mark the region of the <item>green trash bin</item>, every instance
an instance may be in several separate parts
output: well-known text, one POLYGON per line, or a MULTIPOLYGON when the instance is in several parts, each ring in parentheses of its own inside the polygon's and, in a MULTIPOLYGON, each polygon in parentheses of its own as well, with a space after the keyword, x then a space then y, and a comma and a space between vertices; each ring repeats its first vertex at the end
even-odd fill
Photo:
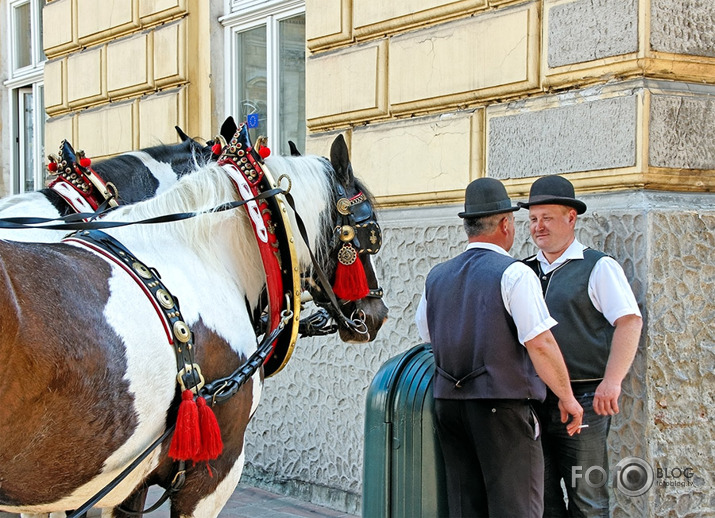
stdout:
POLYGON ((366 403, 362 514, 364 518, 434 518, 448 515, 445 477, 441 450, 436 435, 432 389, 434 372, 434 360, 430 344, 421 344, 387 361, 376 374, 368 390, 366 403))

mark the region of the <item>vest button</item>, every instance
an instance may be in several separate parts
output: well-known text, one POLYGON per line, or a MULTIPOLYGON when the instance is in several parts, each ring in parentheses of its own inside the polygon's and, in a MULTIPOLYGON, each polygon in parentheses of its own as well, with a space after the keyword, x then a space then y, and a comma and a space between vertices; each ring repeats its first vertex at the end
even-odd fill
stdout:
POLYGON ((547 280, 547 276, 542 276, 542 280, 546 281, 547 280))
POLYGON ((496 413, 496 408, 492 408, 492 413, 496 413))

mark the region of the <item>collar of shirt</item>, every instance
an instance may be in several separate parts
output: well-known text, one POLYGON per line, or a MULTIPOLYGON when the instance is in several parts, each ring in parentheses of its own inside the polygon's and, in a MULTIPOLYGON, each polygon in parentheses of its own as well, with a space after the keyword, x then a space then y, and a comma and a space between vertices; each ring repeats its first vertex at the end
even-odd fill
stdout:
POLYGON ((543 273, 548 274, 570 260, 584 259, 583 252, 586 247, 575 239, 570 245, 553 263, 549 263, 540 249, 536 256, 536 257, 540 264, 543 273))
POLYGON ((465 250, 475 249, 476 248, 480 248, 489 250, 511 257, 509 253, 500 246, 495 244, 483 242, 470 242, 467 246, 465 250))

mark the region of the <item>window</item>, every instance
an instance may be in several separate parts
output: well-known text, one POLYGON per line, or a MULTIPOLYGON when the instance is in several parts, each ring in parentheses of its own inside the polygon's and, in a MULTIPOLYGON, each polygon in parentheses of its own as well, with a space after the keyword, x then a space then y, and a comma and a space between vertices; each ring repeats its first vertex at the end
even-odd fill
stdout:
POLYGON ((254 1, 233 2, 232 6, 238 14, 226 16, 223 20, 230 42, 230 60, 227 65, 231 85, 227 90, 227 107, 238 121, 249 120, 249 126, 253 142, 261 134, 269 137, 269 145, 276 153, 289 154, 288 140, 293 141, 302 152, 305 148, 306 129, 305 114, 305 11, 304 2, 288 1, 254 1))
POLYGON ((45 4, 44 0, 15 0, 8 3, 8 24, 7 47, 9 51, 10 77, 4 84, 9 93, 11 121, 10 130, 11 148, 12 193, 16 193, 37 190, 43 186, 44 176, 44 127, 45 121, 43 79, 43 69, 45 58, 42 46, 42 9, 45 4))

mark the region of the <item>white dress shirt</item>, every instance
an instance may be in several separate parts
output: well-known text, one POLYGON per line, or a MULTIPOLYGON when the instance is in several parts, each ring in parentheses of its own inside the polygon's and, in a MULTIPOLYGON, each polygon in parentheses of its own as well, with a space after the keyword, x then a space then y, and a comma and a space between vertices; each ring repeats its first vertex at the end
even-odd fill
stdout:
MULTIPOLYGON (((612 326, 619 317, 632 314, 642 316, 634 295, 622 268, 613 258, 607 256, 598 260, 593 269, 589 278, 588 289, 589 297, 595 308, 604 315, 612 326)), ((580 260, 584 258, 583 252, 587 247, 576 240, 566 249, 562 255, 551 263, 547 261, 542 251, 537 252, 536 257, 544 274, 550 273, 571 260, 580 260)))
MULTIPOLYGON (((533 271, 523 263, 517 261, 506 268, 501 279, 501 293, 504 306, 515 322, 519 341, 523 344, 556 325, 557 323, 550 315, 546 306, 539 281, 533 271)), ((421 339, 426 342, 431 342, 427 320, 427 303, 424 290, 415 315, 415 320, 421 339)), ((468 244, 466 250, 480 248, 494 251, 504 255, 511 256, 504 249, 497 245, 479 242, 468 244)))

